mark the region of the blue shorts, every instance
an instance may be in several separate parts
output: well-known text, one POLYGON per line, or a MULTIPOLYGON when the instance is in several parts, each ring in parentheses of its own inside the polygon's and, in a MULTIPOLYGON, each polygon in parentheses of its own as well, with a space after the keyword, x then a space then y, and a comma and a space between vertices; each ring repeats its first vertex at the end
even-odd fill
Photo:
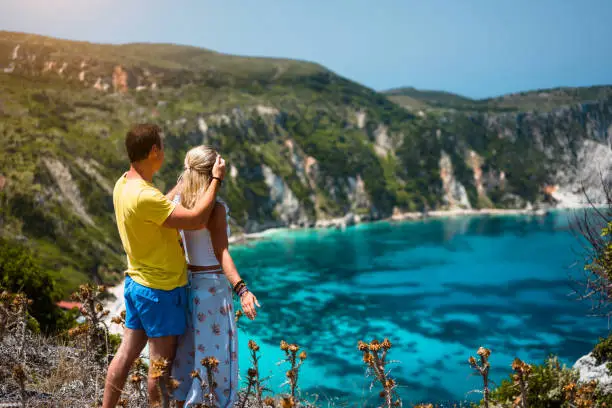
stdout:
POLYGON ((137 330, 144 330, 148 337, 179 336, 185 333, 188 312, 186 286, 173 289, 169 291, 148 288, 134 281, 128 274, 124 286, 124 295, 126 311, 125 326, 130 329, 137 330))

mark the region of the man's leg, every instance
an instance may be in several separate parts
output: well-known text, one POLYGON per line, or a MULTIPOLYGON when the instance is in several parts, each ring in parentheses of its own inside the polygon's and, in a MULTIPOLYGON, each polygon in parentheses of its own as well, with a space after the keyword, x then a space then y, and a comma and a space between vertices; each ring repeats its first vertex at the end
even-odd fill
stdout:
MULTIPOLYGON (((150 338, 149 343, 150 361, 151 361, 148 378, 149 403, 152 407, 157 403, 161 402, 161 397, 158 386, 158 381, 165 384, 170 375, 170 371, 175 357, 178 341, 178 336, 164 336, 162 337, 150 338), (152 361, 163 359, 167 361, 168 365, 163 376, 158 380, 152 379, 151 370, 153 366, 152 361)), ((169 402, 170 395, 166 394, 166 397, 169 402)))
POLYGON ((147 341, 147 337, 144 330, 136 330, 125 328, 123 338, 121 344, 108 369, 105 386, 103 401, 103 408, 114 408, 119 400, 125 382, 129 373, 130 368, 145 346, 147 341))

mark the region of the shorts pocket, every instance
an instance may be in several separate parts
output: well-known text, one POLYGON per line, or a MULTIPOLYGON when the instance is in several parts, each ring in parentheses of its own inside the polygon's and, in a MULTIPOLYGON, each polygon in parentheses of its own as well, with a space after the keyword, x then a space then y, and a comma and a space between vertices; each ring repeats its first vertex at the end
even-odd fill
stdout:
POLYGON ((143 286, 138 286, 133 289, 133 294, 141 300, 147 300, 151 302, 158 303, 160 302, 160 297, 158 293, 154 290, 143 286))
POLYGON ((172 294, 172 299, 175 306, 180 306, 184 303, 183 298, 181 293, 177 291, 177 292, 172 294))

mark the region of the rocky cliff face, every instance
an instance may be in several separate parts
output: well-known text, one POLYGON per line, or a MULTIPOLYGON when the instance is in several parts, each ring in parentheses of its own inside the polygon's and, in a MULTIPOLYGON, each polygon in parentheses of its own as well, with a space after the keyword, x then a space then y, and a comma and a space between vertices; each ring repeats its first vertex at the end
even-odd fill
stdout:
POLYGON ((112 46, 70 42, 12 33, 0 33, 0 134, 2 138, 0 165, 0 192, 2 233, 22 237, 60 268, 72 268, 103 279, 122 268, 122 252, 116 236, 111 199, 112 185, 127 165, 123 144, 124 133, 132 123, 147 121, 161 124, 166 131, 167 163, 155 181, 162 190, 171 187, 179 173, 186 149, 204 142, 220 150, 230 164, 223 194, 230 207, 234 231, 255 232, 271 227, 327 225, 329 220, 380 219, 395 212, 493 207, 522 208, 544 204, 573 205, 582 198, 582 186, 593 200, 599 198, 601 172, 606 182, 612 182, 612 101, 609 97, 549 107, 545 111, 480 109, 461 111, 420 106, 418 115, 393 103, 387 97, 338 76, 317 65, 286 60, 244 59, 192 48, 167 45, 140 45, 112 46))
MULTIPOLYGON (((471 205, 465 186, 458 182, 455 176, 450 156, 446 152, 442 151, 440 161, 440 175, 443 185, 444 193, 442 197, 444 204, 448 206, 451 209, 471 209, 471 205)), ((475 174, 474 181, 477 184, 477 179, 475 174)))
MULTIPOLYGON (((512 207, 538 204, 544 202, 561 207, 573 207, 587 204, 589 200, 598 203, 606 203, 601 183, 608 185, 612 184, 612 130, 612 99, 604 99, 560 108, 547 112, 536 112, 468 114, 469 127, 453 137, 463 139, 457 142, 461 155, 454 160, 466 162, 470 175, 459 180, 453 172, 453 161, 445 151, 441 155, 440 166, 444 189, 444 202, 452 208, 468 208, 469 203, 478 207, 501 206, 512 207), (475 189, 475 194, 466 201, 466 187, 475 189), (473 135, 481 135, 476 140, 473 135)), ((450 124, 454 121, 465 122, 465 118, 453 115, 444 117, 450 124)))

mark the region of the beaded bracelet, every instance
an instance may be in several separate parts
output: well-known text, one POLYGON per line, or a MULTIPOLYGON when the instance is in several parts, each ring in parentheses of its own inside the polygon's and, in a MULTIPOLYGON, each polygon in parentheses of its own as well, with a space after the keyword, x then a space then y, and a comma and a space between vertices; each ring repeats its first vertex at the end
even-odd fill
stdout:
POLYGON ((238 297, 241 297, 248 292, 249 292, 248 288, 245 286, 244 286, 239 290, 238 294, 237 292, 238 297))
POLYGON ((238 293, 238 290, 242 288, 242 287, 247 285, 246 284, 243 280, 240 280, 234 285, 233 290, 236 293, 238 293))

